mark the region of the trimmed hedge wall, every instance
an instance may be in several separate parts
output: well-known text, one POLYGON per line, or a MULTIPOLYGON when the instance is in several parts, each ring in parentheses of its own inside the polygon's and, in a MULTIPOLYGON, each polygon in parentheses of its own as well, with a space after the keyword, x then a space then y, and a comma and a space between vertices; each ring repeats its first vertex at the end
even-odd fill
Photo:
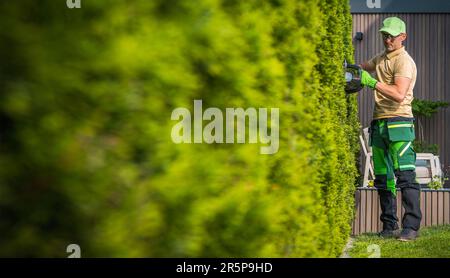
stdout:
POLYGON ((0 256, 45 256, 66 257, 65 248, 70 243, 80 244, 82 256, 125 257, 217 257, 331 257, 339 255, 350 233, 355 184, 358 123, 355 96, 346 96, 343 90, 343 59, 352 60, 351 19, 347 0, 291 0, 250 1, 227 0, 171 1, 82 1, 82 9, 68 9, 57 0, 25 1, 3 1, 0 5, 2 23, 0 53, 0 116, 1 120, 0 189, 0 256), (173 144, 170 135, 174 123, 169 117, 175 107, 188 107, 192 112, 194 99, 203 99, 203 107, 280 108, 280 149, 275 155, 259 155, 259 144, 173 144))

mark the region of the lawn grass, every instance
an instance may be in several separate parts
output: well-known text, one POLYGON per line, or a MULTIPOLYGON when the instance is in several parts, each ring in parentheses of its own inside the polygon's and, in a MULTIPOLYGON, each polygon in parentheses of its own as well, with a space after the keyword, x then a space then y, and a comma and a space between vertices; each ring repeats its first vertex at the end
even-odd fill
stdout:
POLYGON ((353 238, 353 247, 348 252, 349 256, 353 258, 367 258, 372 255, 375 255, 373 251, 368 252, 368 247, 373 244, 379 245, 380 257, 383 258, 450 258, 450 225, 446 225, 444 226, 440 226, 424 228, 420 230, 420 236, 414 241, 406 242, 402 242, 396 239, 383 239, 374 234, 366 234, 353 238))

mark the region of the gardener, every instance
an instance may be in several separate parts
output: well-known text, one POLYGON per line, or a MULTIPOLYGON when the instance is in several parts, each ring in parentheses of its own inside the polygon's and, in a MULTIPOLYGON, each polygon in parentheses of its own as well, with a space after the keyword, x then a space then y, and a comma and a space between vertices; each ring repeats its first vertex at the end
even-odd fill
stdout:
POLYGON ((401 189, 403 206, 405 211, 402 221, 402 230, 398 239, 405 241, 413 240, 417 237, 422 215, 420 209, 420 186, 415 180, 415 167, 416 155, 413 149, 412 142, 415 138, 414 125, 411 103, 413 99, 413 90, 416 80, 417 71, 415 63, 402 44, 407 38, 405 22, 396 17, 389 17, 384 20, 381 30, 385 51, 359 66, 363 68, 361 79, 362 84, 374 90, 375 106, 370 131, 370 144, 372 148, 375 177, 374 185, 378 190, 382 212, 380 218, 383 224, 383 229, 379 235, 383 237, 393 237, 398 235, 398 227, 396 213, 396 185, 401 189), (376 80, 367 72, 376 72, 376 80))

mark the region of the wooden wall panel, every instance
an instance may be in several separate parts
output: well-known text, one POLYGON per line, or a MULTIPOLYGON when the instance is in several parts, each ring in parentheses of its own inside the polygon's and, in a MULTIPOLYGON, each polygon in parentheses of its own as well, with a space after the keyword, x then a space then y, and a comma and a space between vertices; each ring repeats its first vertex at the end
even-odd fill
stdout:
MULTIPOLYGON (((370 188, 358 188, 355 194, 355 217, 352 226, 352 234, 357 235, 365 233, 376 233, 382 230, 382 224, 379 219, 381 211, 379 203, 379 197, 376 189, 370 188)), ((450 189, 435 190, 423 189, 421 193, 421 205, 422 217, 421 226, 432 226, 450 224, 450 189)), ((397 196, 397 215, 399 219, 399 226, 401 226, 401 218, 404 213, 404 209, 401 204, 401 192, 399 189, 397 196)))

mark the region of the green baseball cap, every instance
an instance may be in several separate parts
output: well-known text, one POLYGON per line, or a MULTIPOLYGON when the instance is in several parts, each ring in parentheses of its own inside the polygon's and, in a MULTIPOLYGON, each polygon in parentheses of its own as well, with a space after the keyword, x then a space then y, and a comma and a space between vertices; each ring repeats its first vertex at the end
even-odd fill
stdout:
POLYGON ((386 18, 383 22, 383 27, 378 31, 388 33, 393 36, 396 36, 402 33, 406 33, 406 24, 400 18, 396 17, 388 17, 390 18, 386 18))

